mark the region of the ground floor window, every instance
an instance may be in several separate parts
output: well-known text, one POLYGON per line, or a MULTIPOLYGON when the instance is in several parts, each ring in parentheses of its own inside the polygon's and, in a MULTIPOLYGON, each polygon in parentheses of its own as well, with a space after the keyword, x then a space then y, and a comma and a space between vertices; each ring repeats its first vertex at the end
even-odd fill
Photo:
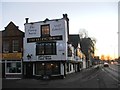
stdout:
POLYGON ((42 63, 36 63, 36 74, 39 75, 43 75, 44 73, 44 65, 46 64, 42 63))
POLYGON ((39 75, 49 75, 60 74, 60 63, 58 63, 52 62, 54 63, 50 62, 52 63, 48 62, 50 63, 46 62, 42 62, 44 63, 36 63, 36 74, 39 75))
POLYGON ((21 62, 16 62, 12 61, 14 62, 6 62, 6 73, 21 73, 21 62))
POLYGON ((69 63, 67 63, 67 72, 69 72, 69 63))

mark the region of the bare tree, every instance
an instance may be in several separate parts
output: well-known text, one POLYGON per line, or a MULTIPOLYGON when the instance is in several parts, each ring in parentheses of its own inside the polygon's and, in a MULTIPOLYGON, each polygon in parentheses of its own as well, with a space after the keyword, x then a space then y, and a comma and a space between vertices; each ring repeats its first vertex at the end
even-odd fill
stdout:
POLYGON ((84 28, 79 30, 79 34, 80 38, 87 38, 88 37, 88 33, 84 28))
POLYGON ((94 44, 98 41, 97 40, 95 37, 91 37, 91 41, 92 40, 94 44))

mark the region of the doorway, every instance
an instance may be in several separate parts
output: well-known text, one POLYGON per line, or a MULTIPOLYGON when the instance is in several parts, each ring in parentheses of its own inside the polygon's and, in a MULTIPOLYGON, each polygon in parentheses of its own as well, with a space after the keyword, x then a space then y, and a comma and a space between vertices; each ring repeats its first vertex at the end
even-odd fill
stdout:
POLYGON ((28 78, 32 78, 33 76, 33 63, 26 63, 26 77, 28 78))

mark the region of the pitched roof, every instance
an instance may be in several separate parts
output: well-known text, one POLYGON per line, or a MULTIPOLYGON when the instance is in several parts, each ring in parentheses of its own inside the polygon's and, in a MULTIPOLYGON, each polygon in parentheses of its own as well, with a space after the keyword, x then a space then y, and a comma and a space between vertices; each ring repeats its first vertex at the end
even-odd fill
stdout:
POLYGON ((2 31, 2 36, 15 36, 20 35, 24 36, 24 32, 20 30, 19 30, 18 26, 16 26, 12 21, 4 28, 6 29, 2 31))
POLYGON ((70 34, 69 36, 68 43, 71 43, 76 49, 78 47, 78 43, 80 43, 80 39, 79 34, 70 34))

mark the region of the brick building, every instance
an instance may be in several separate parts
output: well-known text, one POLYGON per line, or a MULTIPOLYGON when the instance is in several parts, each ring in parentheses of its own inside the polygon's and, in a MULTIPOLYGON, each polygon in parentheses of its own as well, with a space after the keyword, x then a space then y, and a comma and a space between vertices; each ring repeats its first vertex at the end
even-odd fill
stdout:
POLYGON ((24 31, 23 33, 20 29, 19 31, 19 27, 17 26, 12 22, 11 22, 4 28, 6 29, 1 31, 2 35, 2 51, 1 55, 2 59, 2 77, 5 78, 21 78, 22 76, 22 64, 23 48, 23 43, 24 31))

